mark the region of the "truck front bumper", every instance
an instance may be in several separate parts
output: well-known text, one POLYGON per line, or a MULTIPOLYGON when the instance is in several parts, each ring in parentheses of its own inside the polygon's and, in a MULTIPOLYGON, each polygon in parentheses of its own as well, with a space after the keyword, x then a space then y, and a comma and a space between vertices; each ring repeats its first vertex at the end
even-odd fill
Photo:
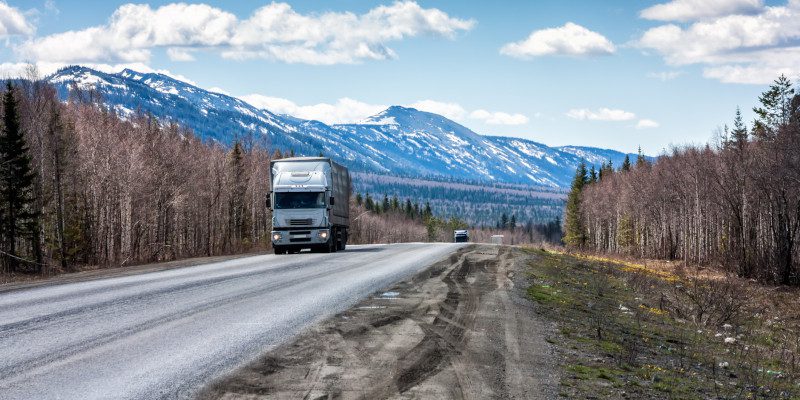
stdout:
POLYGON ((328 242, 330 237, 330 229, 308 228, 310 229, 277 230, 273 230, 271 233, 271 237, 273 246, 292 246, 315 245, 324 244, 328 242))

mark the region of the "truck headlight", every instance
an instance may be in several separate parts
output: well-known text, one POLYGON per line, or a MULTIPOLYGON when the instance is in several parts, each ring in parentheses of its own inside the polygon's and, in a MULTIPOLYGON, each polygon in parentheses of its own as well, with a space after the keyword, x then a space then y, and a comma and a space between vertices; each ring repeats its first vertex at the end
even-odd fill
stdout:
POLYGON ((323 239, 326 239, 328 236, 328 231, 322 231, 320 232, 319 233, 319 237, 323 239))
POLYGON ((275 241, 279 241, 282 237, 283 236, 279 233, 274 233, 272 236, 273 240, 275 241))

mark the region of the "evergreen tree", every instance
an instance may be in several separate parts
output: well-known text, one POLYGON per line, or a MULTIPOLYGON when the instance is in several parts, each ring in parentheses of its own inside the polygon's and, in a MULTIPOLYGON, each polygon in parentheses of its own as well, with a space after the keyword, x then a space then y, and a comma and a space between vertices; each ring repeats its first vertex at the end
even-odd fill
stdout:
POLYGON ((626 154, 623 162, 621 167, 621 171, 626 172, 630 171, 631 167, 631 163, 630 160, 629 155, 626 154))
POLYGON ((587 181, 586 175, 587 173, 585 164, 581 163, 577 169, 572 183, 571 188, 567 201, 565 213, 565 229, 564 243, 571 247, 582 247, 585 242, 585 233, 581 209, 581 193, 587 181))
POLYGON ((389 196, 385 194, 383 199, 382 206, 382 211, 387 212, 390 210, 391 210, 391 206, 390 201, 388 197, 389 196))
POLYGON ((365 206, 366 210, 370 211, 374 210, 374 202, 372 198, 368 192, 367 191, 365 198, 365 206))
POLYGON ((394 195, 392 199, 391 206, 393 211, 396 211, 400 209, 400 204, 397 195, 394 195))
POLYGON ((607 168, 605 163, 604 161, 601 165, 601 166, 598 173, 598 182, 602 181, 604 177, 607 168))
POLYGON ((756 114, 757 118, 753 128, 754 134, 760 139, 771 139, 777 131, 778 128, 788 123, 791 112, 791 101, 794 95, 794 89, 790 80, 785 75, 781 75, 770 87, 768 91, 762 93, 759 99, 762 107, 754 107, 753 110, 756 114))
POLYGON ((414 210, 410 199, 407 199, 405 205, 405 210, 406 217, 410 219, 414 217, 414 210))
POLYGON ((5 263, 12 270, 18 269, 21 259, 17 246, 20 239, 28 239, 35 255, 40 262, 38 247, 38 224, 39 215, 34 209, 34 184, 36 177, 35 172, 31 167, 31 157, 20 125, 18 108, 13 86, 8 81, 3 98, 3 124, 0 133, 0 232, 2 236, 2 250, 5 263))
POLYGON ((516 217, 513 213, 509 222, 509 227, 512 232, 515 231, 517 223, 516 218, 516 217))
POLYGON ((638 149, 638 153, 637 157, 636 166, 638 168, 645 166, 648 162, 643 153, 642 154, 641 146, 639 146, 638 149))
POLYGON ((733 130, 731 133, 731 140, 736 147, 740 150, 743 149, 748 140, 748 131, 743 121, 740 108, 737 107, 734 121, 734 125, 733 130))
POLYGON ((597 171, 594 166, 595 165, 592 165, 589 174, 589 183, 597 183, 598 181, 598 175, 597 171))
POLYGON ((361 206, 363 202, 363 199, 361 194, 359 193, 357 193, 355 199, 358 206, 361 206))
POLYGON ((423 218, 426 219, 430 219, 432 216, 432 210, 429 202, 426 201, 423 213, 423 218))
POLYGON ((509 220, 507 214, 505 213, 504 212, 501 216, 500 223, 499 225, 501 229, 507 229, 509 220))

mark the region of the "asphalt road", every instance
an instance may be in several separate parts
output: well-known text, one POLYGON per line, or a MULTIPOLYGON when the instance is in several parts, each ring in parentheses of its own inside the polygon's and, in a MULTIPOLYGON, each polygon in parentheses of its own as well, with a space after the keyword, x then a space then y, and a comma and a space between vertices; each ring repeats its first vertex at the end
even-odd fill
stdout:
POLYGON ((349 246, 347 251, 333 254, 264 255, 144 274, 38 287, 0 293, 0 399, 88 399, 93 398, 134 399, 189 398, 205 383, 226 373, 292 337, 307 326, 346 309, 370 293, 410 276, 459 248, 456 244, 400 244, 392 245, 349 246))

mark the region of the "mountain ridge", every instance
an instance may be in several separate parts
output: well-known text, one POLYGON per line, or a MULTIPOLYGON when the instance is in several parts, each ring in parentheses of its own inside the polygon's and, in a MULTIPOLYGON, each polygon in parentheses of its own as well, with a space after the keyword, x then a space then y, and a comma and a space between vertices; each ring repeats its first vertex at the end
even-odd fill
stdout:
POLYGON ((336 159, 356 171, 442 179, 448 178, 554 187, 567 187, 577 166, 582 160, 599 166, 600 161, 610 160, 619 166, 626 153, 613 150, 579 146, 550 147, 532 140, 514 137, 481 135, 458 123, 437 114, 396 105, 356 123, 328 125, 322 122, 278 114, 254 106, 236 97, 203 89, 191 83, 159 73, 143 73, 128 69, 115 73, 107 73, 81 66, 65 67, 45 79, 55 85, 62 100, 66 100, 74 87, 93 90, 101 94, 104 104, 123 118, 128 118, 137 112, 149 113, 160 120, 176 122, 193 130, 200 138, 228 145, 234 141, 248 137, 276 148, 294 149, 297 154, 315 155, 321 152, 336 159))

